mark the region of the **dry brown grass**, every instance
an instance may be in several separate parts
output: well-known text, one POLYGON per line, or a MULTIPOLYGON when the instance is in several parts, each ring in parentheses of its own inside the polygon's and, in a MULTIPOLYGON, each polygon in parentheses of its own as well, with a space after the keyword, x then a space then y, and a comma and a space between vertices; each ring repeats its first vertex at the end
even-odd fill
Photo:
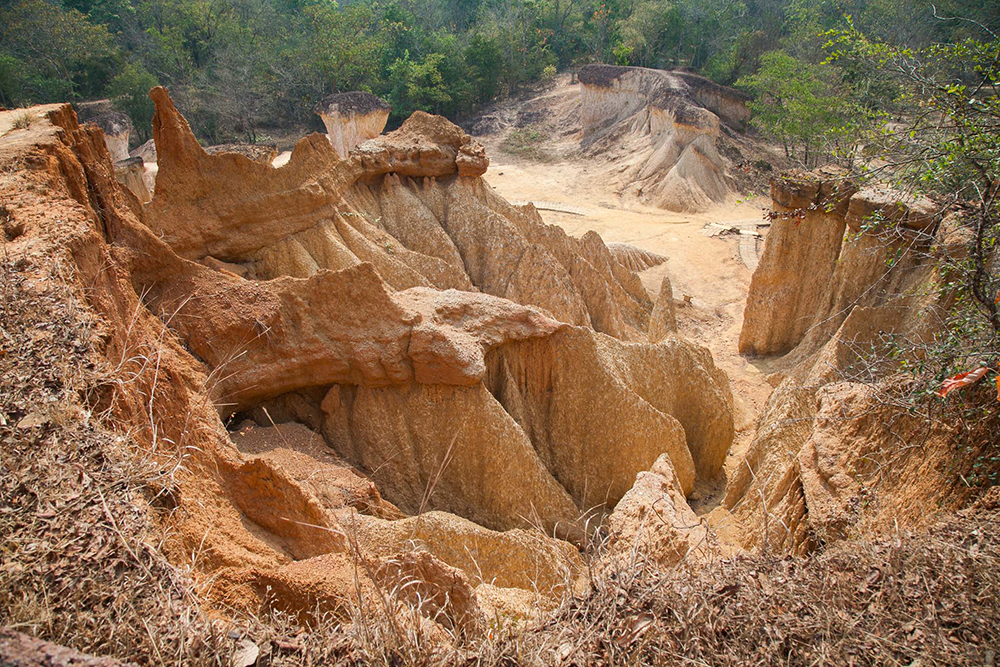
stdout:
POLYGON ((563 599, 558 610, 521 632, 497 619, 481 637, 456 639, 454 644, 434 643, 420 617, 393 603, 394 614, 355 611, 349 620, 322 615, 307 634, 290 618, 273 615, 248 622, 244 632, 261 648, 262 664, 285 665, 335 664, 448 665, 772 665, 920 665, 990 664, 1000 643, 1000 530, 995 509, 953 517, 927 533, 869 542, 848 541, 809 558, 745 557, 725 560, 696 569, 683 567, 664 573, 645 563, 626 571, 593 572, 591 594, 563 599))
POLYGON ((34 120, 33 116, 29 111, 25 111, 15 116, 12 126, 15 129, 28 129, 34 120))

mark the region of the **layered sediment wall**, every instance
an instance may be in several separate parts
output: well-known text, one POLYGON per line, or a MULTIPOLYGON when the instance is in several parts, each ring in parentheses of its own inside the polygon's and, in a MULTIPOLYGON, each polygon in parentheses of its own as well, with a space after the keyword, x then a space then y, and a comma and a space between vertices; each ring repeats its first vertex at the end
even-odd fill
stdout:
POLYGON ((583 146, 590 151, 602 153, 623 147, 624 187, 634 191, 640 200, 665 209, 677 211, 698 211, 725 200, 731 189, 723 161, 716 148, 721 122, 742 128, 749 118, 745 95, 692 74, 633 67, 589 65, 580 70, 583 146))
POLYGON ((29 133, 0 142, 0 160, 26 165, 18 180, 2 183, 9 248, 23 257, 23 270, 64 282, 93 313, 109 379, 94 396, 109 424, 173 467, 168 553, 178 563, 194 563, 211 601, 253 611, 270 604, 295 613, 342 609, 374 586, 399 584, 419 574, 419 600, 437 601, 421 609, 435 622, 475 629, 499 603, 527 614, 554 591, 585 585, 580 551, 591 513, 608 517, 614 554, 648 539, 666 565, 688 555, 705 537, 685 500, 696 480, 717 477, 734 434, 729 383, 706 350, 665 331, 656 345, 645 339, 653 305, 636 276, 593 234, 578 240, 542 223, 531 207, 512 207, 483 185, 486 157, 465 133, 441 118, 417 113, 398 130, 340 157, 322 134, 304 138, 281 169, 230 152, 211 156, 201 148, 164 90, 154 88, 154 133, 159 166, 155 196, 146 207, 119 184, 99 128, 79 125, 68 105, 43 108, 29 133))

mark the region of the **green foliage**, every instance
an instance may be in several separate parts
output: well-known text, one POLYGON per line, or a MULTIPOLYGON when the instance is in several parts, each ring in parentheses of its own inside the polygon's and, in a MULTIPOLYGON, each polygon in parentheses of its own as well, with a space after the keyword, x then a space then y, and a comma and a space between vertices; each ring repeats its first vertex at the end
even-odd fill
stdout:
POLYGON ((620 28, 621 42, 614 48, 620 64, 632 64, 644 66, 656 66, 658 54, 663 53, 670 37, 677 34, 677 23, 680 19, 680 15, 675 5, 666 0, 654 0, 638 4, 630 15, 622 20, 620 28), (627 55, 627 62, 623 62, 619 55, 627 55))
POLYGON ((6 102, 16 100, 38 102, 64 101, 78 95, 87 96, 99 92, 109 73, 113 71, 120 56, 112 36, 104 26, 92 24, 77 10, 67 10, 43 0, 19 0, 0 9, 0 53, 4 58, 3 88, 1 92, 6 102))
POLYGON ((112 101, 115 107, 127 114, 131 119, 137 139, 140 143, 150 138, 152 120, 154 112, 154 106, 148 95, 149 90, 157 84, 157 80, 141 64, 129 63, 122 70, 109 84, 105 93, 112 101))
MULTIPOLYGON (((938 297, 946 306, 940 317, 941 329, 929 342, 890 337, 900 366, 914 377, 916 390, 930 396, 945 378, 986 365, 991 370, 982 384, 993 383, 1000 369, 1000 224, 1000 100, 995 93, 1000 82, 1000 39, 982 29, 987 39, 965 38, 949 43, 934 43, 921 47, 895 45, 866 35, 851 21, 846 29, 829 33, 830 60, 841 66, 865 72, 874 84, 897 92, 895 116, 883 116, 857 139, 869 145, 875 160, 861 168, 864 177, 890 182, 906 193, 935 196, 942 209, 951 212, 949 248, 930 249, 925 260, 933 264, 943 278, 938 297)), ((996 413, 996 391, 984 390, 962 392, 961 419, 979 420, 996 413)))
POLYGON ((737 85, 753 95, 755 99, 749 104, 753 114, 752 123, 765 133, 781 141, 785 148, 786 155, 791 156, 800 148, 798 156, 806 167, 812 165, 824 153, 823 149, 843 127, 848 119, 848 100, 836 89, 829 69, 802 61, 780 50, 767 53, 761 59, 758 72, 738 80, 737 85))
POLYGON ((474 91, 475 100, 479 102, 487 102, 493 100, 500 93, 503 74, 503 58, 497 38, 477 34, 473 36, 466 48, 464 56, 468 67, 474 91))
POLYGON ((391 87, 390 101, 395 111, 405 117, 417 110, 439 113, 445 105, 450 105, 452 99, 440 70, 444 56, 439 53, 433 53, 426 56, 419 62, 411 60, 407 52, 403 57, 389 67, 389 79, 391 87))
POLYGON ((23 61, 0 51, 0 103, 7 107, 25 106, 32 103, 71 99, 73 95, 73 86, 71 81, 63 78, 44 76, 28 67, 23 61))
POLYGON ((307 20, 309 39, 307 56, 309 69, 323 79, 323 92, 354 90, 370 90, 377 85, 382 52, 386 45, 386 35, 379 29, 373 7, 364 3, 352 4, 342 8, 334 4, 323 3, 306 7, 302 12, 307 20))
MULTIPOLYGON (((118 98, 128 83, 138 132, 149 132, 136 90, 153 79, 169 87, 199 134, 214 141, 256 138, 259 126, 316 122, 310 110, 324 94, 363 89, 392 99, 394 124, 418 107, 456 116, 552 76, 552 69, 593 61, 664 68, 686 66, 728 86, 741 79, 751 86, 766 55, 777 50, 813 67, 826 57, 822 49, 828 30, 845 28, 844 12, 851 14, 861 32, 920 49, 934 43, 957 43, 979 29, 970 21, 936 19, 929 0, 523 0, 181 0, 8 0, 0 3, 0 105, 95 97, 114 87, 118 98)), ((846 115, 898 112, 898 92, 859 63, 844 63, 826 73, 810 69, 808 78, 826 85, 803 104, 814 116, 805 125, 824 125, 819 102, 847 98, 846 115)), ((965 16, 998 28, 1000 9, 970 0, 939 0, 938 17, 965 16)), ((797 152, 815 159, 817 149, 847 142, 828 132, 815 144, 803 145, 800 128, 782 128, 797 152)))

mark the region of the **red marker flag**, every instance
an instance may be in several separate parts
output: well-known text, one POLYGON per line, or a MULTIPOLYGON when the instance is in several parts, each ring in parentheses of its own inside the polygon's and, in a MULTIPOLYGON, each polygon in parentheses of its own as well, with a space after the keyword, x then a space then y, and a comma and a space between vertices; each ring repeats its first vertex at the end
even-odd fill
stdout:
POLYGON ((986 367, 980 367, 974 370, 957 374, 943 381, 937 393, 938 396, 944 397, 954 390, 973 384, 982 378, 989 369, 986 367))

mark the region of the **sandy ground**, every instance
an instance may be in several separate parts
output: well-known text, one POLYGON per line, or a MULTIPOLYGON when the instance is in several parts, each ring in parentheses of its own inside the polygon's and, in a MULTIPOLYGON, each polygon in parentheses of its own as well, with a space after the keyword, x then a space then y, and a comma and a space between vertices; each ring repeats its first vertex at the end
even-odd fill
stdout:
MULTIPOLYGON (((680 334, 709 348, 716 362, 729 376, 736 403, 737 438, 724 467, 727 479, 738 464, 753 436, 756 418, 773 387, 765 379, 767 372, 738 354, 737 343, 751 274, 739 257, 737 235, 707 237, 699 232, 709 223, 761 218, 766 202, 761 199, 741 200, 736 197, 704 213, 690 214, 675 213, 632 204, 625 205, 607 177, 607 164, 595 163, 581 155, 575 146, 579 136, 568 132, 551 139, 547 147, 554 161, 534 161, 502 151, 503 132, 478 138, 486 145, 492 163, 484 179, 507 199, 553 202, 586 209, 586 216, 543 210, 539 211, 545 222, 558 225, 570 234, 578 237, 593 229, 607 242, 624 242, 667 256, 667 262, 640 274, 644 284, 654 300, 659 291, 663 274, 669 275, 675 299, 690 297, 691 306, 677 308, 680 334)), ((691 499, 692 506, 700 515, 705 515, 726 543, 726 530, 732 530, 726 513, 719 505, 725 492, 725 479, 699 485, 691 499)), ((557 105, 575 95, 575 87, 563 86, 541 97, 557 105)))

